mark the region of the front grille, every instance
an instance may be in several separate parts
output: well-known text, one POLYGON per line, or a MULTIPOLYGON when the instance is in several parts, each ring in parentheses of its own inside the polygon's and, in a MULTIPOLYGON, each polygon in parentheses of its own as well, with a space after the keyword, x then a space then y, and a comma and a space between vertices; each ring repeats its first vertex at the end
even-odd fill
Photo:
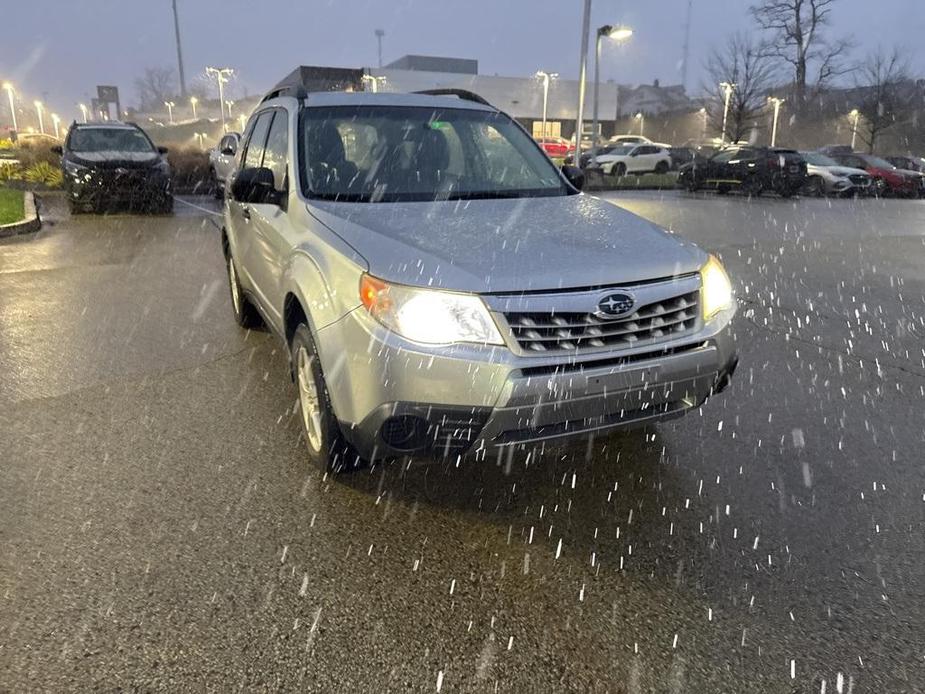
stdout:
POLYGON ((531 353, 595 351, 607 348, 616 349, 632 348, 680 337, 695 330, 699 315, 699 289, 641 305, 632 314, 607 321, 587 312, 504 312, 510 335, 523 350, 531 353))

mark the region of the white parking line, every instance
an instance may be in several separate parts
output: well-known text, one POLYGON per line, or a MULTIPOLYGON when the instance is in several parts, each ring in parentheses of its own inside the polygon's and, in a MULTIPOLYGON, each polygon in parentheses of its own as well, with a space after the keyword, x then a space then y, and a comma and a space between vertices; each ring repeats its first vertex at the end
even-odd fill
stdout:
POLYGON ((186 205, 190 207, 205 213, 215 216, 219 217, 223 216, 221 212, 217 212, 194 204, 188 201, 181 198, 175 198, 175 201, 186 205))

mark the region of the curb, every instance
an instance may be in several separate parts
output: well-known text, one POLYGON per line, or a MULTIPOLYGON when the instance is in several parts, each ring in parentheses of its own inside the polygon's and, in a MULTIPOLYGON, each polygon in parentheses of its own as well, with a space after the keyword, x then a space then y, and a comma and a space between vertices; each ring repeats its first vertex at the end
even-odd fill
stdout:
POLYGON ((33 192, 24 192, 24 210, 25 216, 23 220, 4 225, 0 225, 0 238, 22 234, 26 234, 38 231, 41 227, 41 219, 38 212, 33 192))

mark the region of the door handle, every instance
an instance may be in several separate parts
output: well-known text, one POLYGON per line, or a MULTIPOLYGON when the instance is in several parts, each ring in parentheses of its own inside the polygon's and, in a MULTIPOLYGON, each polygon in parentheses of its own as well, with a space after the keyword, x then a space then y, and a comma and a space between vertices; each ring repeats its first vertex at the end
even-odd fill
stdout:
POLYGON ((242 216, 244 219, 250 221, 251 217, 248 207, 244 206, 242 208, 242 216))

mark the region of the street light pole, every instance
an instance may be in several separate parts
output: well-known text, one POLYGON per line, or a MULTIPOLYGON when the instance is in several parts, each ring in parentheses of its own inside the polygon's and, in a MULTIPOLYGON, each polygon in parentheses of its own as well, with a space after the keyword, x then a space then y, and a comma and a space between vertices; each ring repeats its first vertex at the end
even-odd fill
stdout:
POLYGON ((778 122, 779 112, 781 104, 785 101, 785 99, 774 97, 769 97, 769 101, 773 106, 773 117, 771 141, 770 145, 772 147, 776 146, 776 141, 778 122))
POLYGON ((644 115, 642 112, 638 112, 635 116, 635 119, 640 121, 640 126, 639 135, 644 137, 644 123, 645 125, 644 115))
POLYGON ((378 67, 382 68, 383 64, 382 59, 382 40, 385 34, 384 29, 377 29, 373 32, 377 38, 378 46, 378 67))
POLYGON ((592 135, 591 156, 590 161, 593 165, 596 156, 598 141, 598 116, 599 94, 599 73, 602 38, 606 36, 612 38, 620 40, 627 39, 632 35, 632 30, 625 27, 615 27, 608 25, 598 27, 596 34, 595 47, 595 67, 593 101, 593 116, 592 135))
POLYGON ((86 105, 82 103, 78 104, 81 111, 84 124, 88 123, 88 109, 86 105))
POLYGON ((165 101, 164 103, 168 110, 170 124, 174 125, 173 112, 172 110, 175 105, 175 103, 171 101, 165 101))
POLYGON ((849 114, 853 119, 852 131, 851 146, 853 151, 855 147, 860 113, 858 109, 853 109, 849 114))
POLYGON ((43 113, 43 104, 39 101, 35 101, 34 104, 37 112, 41 134, 45 134, 44 126, 43 113))
POLYGON ((541 70, 536 72, 536 77, 542 79, 543 87, 542 135, 543 138, 547 137, 547 117, 548 95, 550 83, 551 79, 558 77, 558 73, 549 73, 541 70))
POLYGON ((232 117, 232 108, 235 102, 232 100, 227 100, 226 103, 228 110, 228 118, 231 119, 232 117))
POLYGON ((53 113, 51 116, 54 128, 55 136, 56 139, 60 139, 59 127, 60 119, 57 114, 53 113))
POLYGON ((2 86, 8 93, 9 104, 11 115, 13 130, 14 132, 18 132, 17 122, 16 118, 14 98, 14 92, 12 84, 6 81, 2 86))
POLYGON ((721 82, 719 86, 724 90, 724 108, 722 129, 721 138, 721 148, 725 143, 728 113, 731 95, 737 85, 735 83, 721 82))
POLYGON ((583 126, 584 105, 586 81, 588 45, 590 26, 591 0, 584 0, 584 4, 581 33, 581 44, 578 99, 575 130, 575 163, 579 162, 581 155, 581 138, 583 126))
POLYGON ((701 142, 702 143, 706 140, 707 121, 707 117, 708 113, 706 107, 703 107, 699 110, 702 117, 701 142))
POLYGON ((194 96, 190 97, 190 102, 192 110, 192 115, 193 121, 197 119, 196 107, 198 102, 198 98, 194 96))
POLYGON ((172 0, 172 4, 177 52, 179 79, 180 83, 181 97, 185 97, 187 93, 186 88, 185 76, 182 53, 181 44, 179 23, 176 0, 172 0))
POLYGON ((214 75, 218 83, 221 116, 222 128, 222 133, 227 132, 224 108, 225 104, 223 86, 227 80, 226 75, 232 75, 234 71, 230 68, 223 68, 207 67, 205 72, 209 75, 214 75))

